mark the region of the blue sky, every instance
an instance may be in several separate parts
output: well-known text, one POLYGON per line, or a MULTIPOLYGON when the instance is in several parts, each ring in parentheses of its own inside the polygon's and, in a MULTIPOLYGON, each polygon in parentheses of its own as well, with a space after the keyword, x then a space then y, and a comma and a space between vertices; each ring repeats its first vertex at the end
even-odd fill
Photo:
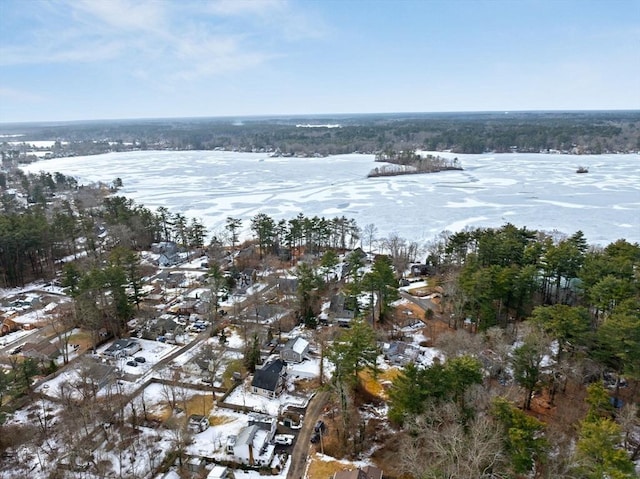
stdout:
POLYGON ((0 122, 135 118, 397 112, 640 109, 640 0, 379 0, 222 0, 218 1, 72 0, 1 0, 0 5, 0 122))

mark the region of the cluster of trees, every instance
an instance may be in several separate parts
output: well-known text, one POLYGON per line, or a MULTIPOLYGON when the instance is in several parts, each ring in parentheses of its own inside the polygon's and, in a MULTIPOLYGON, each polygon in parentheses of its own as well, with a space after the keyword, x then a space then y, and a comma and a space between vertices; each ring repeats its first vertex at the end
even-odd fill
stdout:
POLYGON ((638 426, 638 405, 633 403, 616 410, 599 376, 587 387, 586 410, 582 403, 563 396, 567 409, 552 422, 543 422, 526 410, 532 399, 528 388, 555 388, 565 375, 580 373, 578 361, 541 368, 541 356, 552 354, 547 344, 546 352, 539 348, 542 342, 541 331, 534 326, 525 336, 521 344, 513 348, 511 339, 496 327, 476 337, 457 332, 437 345, 445 352, 445 359, 427 367, 408 364, 393 381, 389 396, 389 419, 400 427, 399 434, 393 442, 399 451, 400 470, 416 478, 471 477, 483 478, 498 477, 577 477, 595 479, 606 477, 635 478, 632 460, 640 456, 640 445, 630 443, 631 432, 638 426), (495 388, 492 380, 507 370, 512 371, 515 382, 526 390, 525 407, 519 408, 514 401, 509 388, 495 388), (503 357, 488 356, 482 353, 490 350, 494 353, 502 349, 503 357))
POLYGON ((109 227, 109 235, 113 245, 118 245, 137 250, 148 249, 152 243, 172 241, 186 248, 204 248, 207 230, 199 219, 193 217, 190 221, 181 213, 171 213, 166 207, 160 207, 154 212, 141 205, 136 205, 134 201, 120 196, 112 196, 104 199, 102 208, 98 215, 109 227))
MULTIPOLYGON (((283 219, 277 222, 266 214, 260 213, 251 218, 251 230, 259 248, 261 258, 265 254, 292 256, 299 256, 302 251, 308 254, 317 254, 330 249, 352 249, 357 243, 360 238, 360 229, 354 219, 349 219, 344 216, 327 219, 323 217, 306 217, 301 213, 294 218, 287 220, 283 219)), ((227 229, 232 231, 240 227, 240 220, 229 218, 227 222, 227 229)))
POLYGON ((451 326, 460 327, 465 318, 470 318, 478 330, 487 330, 493 326, 513 328, 528 318, 547 338, 530 334, 514 352, 516 372, 528 394, 523 407, 529 408, 531 394, 541 379, 539 374, 542 357, 549 353, 550 340, 557 341, 556 364, 559 375, 568 361, 585 355, 603 368, 640 380, 640 365, 634 358, 640 357, 640 284, 638 276, 640 261, 640 245, 619 240, 603 248, 588 248, 581 231, 555 241, 548 235, 506 224, 500 229, 478 229, 451 235, 443 246, 444 260, 448 265, 445 302, 451 326))
MULTIPOLYGON (((462 153, 481 153, 487 151, 507 152, 512 150, 536 152, 552 149, 598 154, 609 151, 634 151, 640 149, 637 112, 516 112, 507 114, 501 113, 455 113, 396 115, 365 115, 315 118, 246 118, 241 124, 227 119, 202 119, 111 121, 69 125, 33 125, 27 135, 33 139, 61 138, 69 142, 58 144, 53 154, 60 156, 103 153, 109 151, 141 150, 153 149, 262 151, 277 152, 284 155, 324 155, 350 153, 356 151, 374 153, 388 148, 399 151, 414 148, 421 148, 436 151, 450 150, 462 153), (296 126, 305 123, 318 125, 339 124, 340 128, 300 128, 296 126)), ((7 154, 16 147, 5 142, 0 149, 7 154)), ((26 133, 22 124, 19 133, 26 133)))
POLYGON ((46 191, 45 200, 29 205, 20 205, 12 195, 3 195, 3 212, 0 216, 0 272, 3 286, 14 287, 35 279, 53 277, 56 272, 57 264, 69 257, 74 257, 86 253, 97 259, 101 257, 104 249, 109 250, 119 246, 136 251, 148 249, 153 242, 164 241, 174 241, 187 248, 204 248, 207 233, 206 229, 198 219, 189 220, 180 213, 173 214, 163 207, 154 212, 143 206, 136 205, 133 200, 118 196, 103 197, 104 193, 101 188, 78 188, 74 180, 59 174, 24 175, 17 172, 10 180, 10 184, 16 186, 22 185, 25 191, 35 190, 46 191))
POLYGON ((462 330, 441 339, 437 345, 447 358, 428 367, 408 364, 393 382, 390 394, 389 419, 404 426, 400 443, 403 471, 420 478, 461 477, 519 477, 532 474, 536 477, 635 478, 632 460, 640 455, 640 446, 631 447, 627 438, 639 420, 634 402, 617 411, 612 405, 610 392, 604 388, 602 380, 608 371, 615 379, 614 399, 618 397, 622 377, 637 384, 640 377, 640 284, 639 280, 640 246, 620 240, 603 248, 588 248, 581 233, 555 239, 541 233, 507 225, 497 229, 477 229, 451 235, 439 246, 441 254, 431 258, 448 282, 445 286, 445 314, 453 314, 453 326, 462 327, 462 318, 473 318, 477 334, 470 335, 462 330), (535 392, 545 392, 546 401, 553 406, 560 394, 562 401, 573 401, 564 396, 568 384, 588 385, 587 413, 579 402, 568 405, 576 419, 565 418, 567 425, 545 424, 528 413, 535 392), (492 385, 495 381, 505 384, 514 381, 522 390, 521 408, 515 406, 514 397, 502 398, 492 385), (565 426, 580 422, 577 430, 565 426))
POLYGON ((0 230, 0 273, 3 286, 15 286, 24 283, 29 279, 53 274, 55 262, 69 253, 69 237, 79 228, 75 225, 80 221, 74 218, 69 201, 61 201, 58 207, 52 210, 47 208, 47 200, 57 193, 64 195, 77 190, 77 185, 74 179, 58 173, 53 175, 46 173, 25 175, 21 170, 15 170, 10 173, 0 173, 0 181, 3 191, 1 199, 0 230), (18 201, 15 192, 18 188, 27 193, 32 204, 23 205, 18 201), (7 191, 8 187, 14 190, 7 191))
POLYGON ((376 161, 390 163, 399 167, 387 166, 377 167, 368 174, 368 177, 388 176, 392 176, 404 174, 414 174, 431 173, 448 170, 462 170, 457 157, 452 160, 431 154, 423 155, 419 154, 414 150, 393 151, 386 148, 385 150, 376 154, 376 161))
POLYGON ((482 330, 497 324, 504 326, 511 320, 520 320, 529 316, 534 306, 541 304, 583 304, 592 309, 595 320, 625 298, 633 297, 637 290, 634 266, 638 262, 639 246, 620 240, 602 249, 589 249, 583 234, 579 231, 568 237, 555 238, 549 234, 507 224, 499 229, 475 229, 452 234, 436 246, 428 259, 447 277, 444 284, 455 321, 471 317, 482 330), (612 301, 602 290, 617 294, 612 301))

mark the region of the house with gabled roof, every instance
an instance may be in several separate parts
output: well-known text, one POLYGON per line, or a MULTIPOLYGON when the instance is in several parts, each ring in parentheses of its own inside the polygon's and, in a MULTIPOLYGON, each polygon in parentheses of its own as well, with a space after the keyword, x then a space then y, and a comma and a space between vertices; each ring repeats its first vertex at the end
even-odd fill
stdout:
POLYGON ((139 342, 128 338, 126 339, 118 339, 110 346, 104 352, 105 355, 114 357, 115 358, 130 356, 134 354, 142 349, 139 342))
POLYGON ((383 471, 375 466, 368 465, 363 467, 348 471, 339 471, 334 474, 333 479, 382 479, 383 475, 383 471))
POLYGON ((283 361, 287 362, 300 363, 307 357, 310 345, 308 341, 299 336, 298 337, 290 339, 284 346, 280 352, 280 357, 283 361))
POLYGON ((275 448, 270 442, 273 436, 270 433, 269 429, 263 427, 259 424, 250 424, 240 430, 237 436, 229 436, 227 440, 226 449, 228 454, 232 454, 235 461, 246 465, 255 466, 268 466, 273 459, 275 448))
POLYGON ((39 360, 49 360, 54 358, 60 354, 59 348, 55 345, 50 342, 45 340, 37 343, 29 342, 25 343, 22 349, 22 353, 24 357, 32 358, 39 360))
POLYGON ((268 398, 275 398, 284 390, 286 378, 286 363, 280 359, 275 360, 266 364, 260 369, 256 369, 251 385, 251 390, 252 392, 268 398))

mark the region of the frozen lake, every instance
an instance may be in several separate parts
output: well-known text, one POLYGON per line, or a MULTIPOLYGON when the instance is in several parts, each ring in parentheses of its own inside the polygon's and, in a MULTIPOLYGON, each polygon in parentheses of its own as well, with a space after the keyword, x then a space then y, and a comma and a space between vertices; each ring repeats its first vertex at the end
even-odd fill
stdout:
POLYGON ((556 230, 569 234, 582 229, 589 243, 604 245, 621 238, 640 243, 640 154, 590 156, 523 154, 494 154, 472 155, 439 153, 443 156, 459 158, 464 170, 429 174, 367 179, 366 174, 376 166, 373 155, 342 155, 325 158, 271 158, 268 154, 213 151, 146 151, 46 160, 28 165, 26 171, 57 171, 77 177, 82 183, 100 181, 110 183, 119 176, 123 181, 122 194, 152 209, 163 206, 187 216, 200 218, 211 233, 223 230, 226 218, 230 216, 245 219, 243 226, 248 229, 249 219, 258 213, 265 213, 276 219, 289 219, 301 212, 306 216, 344 216, 355 219, 361 227, 373 222, 379 229, 378 238, 394 232, 407 239, 420 242, 431 240, 442 231, 459 231, 468 226, 497 227, 509 222, 519 226, 548 231, 556 230), (577 166, 589 167, 589 174, 576 174, 577 166))

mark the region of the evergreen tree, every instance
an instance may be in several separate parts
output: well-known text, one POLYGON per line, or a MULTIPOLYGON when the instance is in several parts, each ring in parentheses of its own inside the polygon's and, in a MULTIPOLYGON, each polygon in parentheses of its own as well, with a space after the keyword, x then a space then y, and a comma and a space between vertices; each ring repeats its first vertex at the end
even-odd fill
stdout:
POLYGON ((535 418, 528 415, 503 398, 497 398, 493 403, 492 413, 503 426, 505 448, 510 460, 512 471, 517 475, 528 473, 534 470, 536 464, 544 459, 548 449, 548 442, 543 438, 544 424, 535 418))
POLYGON ((378 350, 375 333, 371 327, 362 320, 355 320, 351 322, 351 327, 341 333, 330 348, 327 357, 335 365, 334 381, 344 382, 354 387, 358 384, 358 373, 366 368, 370 368, 376 372, 376 362, 378 354, 378 350))

